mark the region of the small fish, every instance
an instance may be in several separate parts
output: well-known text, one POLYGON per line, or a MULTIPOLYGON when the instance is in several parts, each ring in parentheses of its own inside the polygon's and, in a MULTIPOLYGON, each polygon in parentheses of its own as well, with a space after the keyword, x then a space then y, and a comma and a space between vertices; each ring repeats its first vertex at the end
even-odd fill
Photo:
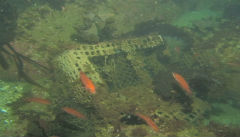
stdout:
POLYGON ((34 102, 42 104, 45 104, 48 105, 52 103, 48 100, 40 98, 36 98, 32 97, 34 98, 27 98, 26 101, 30 102, 34 102))
POLYGON ((67 107, 63 107, 62 110, 63 110, 67 113, 77 117, 80 118, 85 119, 85 116, 79 112, 74 109, 67 107))
POLYGON ((173 72, 172 74, 174 78, 179 84, 183 90, 185 90, 188 95, 192 95, 193 94, 188 84, 184 78, 184 77, 177 73, 173 72))
POLYGON ((96 93, 95 86, 93 83, 87 76, 84 72, 80 72, 80 77, 81 81, 87 90, 89 90, 90 93, 95 94, 96 93))
POLYGON ((159 128, 158 127, 151 118, 148 117, 139 113, 136 113, 136 117, 137 116, 144 120, 154 131, 159 132, 159 128))

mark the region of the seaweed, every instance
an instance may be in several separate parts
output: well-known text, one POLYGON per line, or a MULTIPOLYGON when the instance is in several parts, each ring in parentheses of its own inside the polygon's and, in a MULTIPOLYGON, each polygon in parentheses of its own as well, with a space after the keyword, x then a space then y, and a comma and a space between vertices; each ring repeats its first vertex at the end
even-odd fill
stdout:
POLYGON ((24 71, 24 65, 23 61, 25 61, 27 62, 35 65, 41 69, 47 71, 49 71, 50 70, 46 67, 42 65, 19 53, 15 50, 11 44, 8 44, 15 38, 16 34, 15 32, 16 28, 16 21, 18 16, 17 15, 16 9, 12 6, 6 1, 2 0, 0 0, 1 5, 0 6, 1 11, 0 14, 0 18, 3 19, 0 23, 1 28, 0 33, 0 53, 1 67, 6 70, 11 66, 8 65, 12 63, 9 62, 11 57, 12 58, 13 58, 17 68, 19 76, 24 79, 28 82, 39 87, 43 87, 37 83, 28 76, 24 71))
POLYGON ((3 54, 0 52, 0 64, 3 69, 7 70, 9 68, 9 64, 6 60, 3 54))
POLYGON ((18 16, 15 8, 9 4, 9 2, 5 0, 0 0, 0 11, 1 9, 0 16, 0 20, 1 18, 0 25, 0 47, 4 46, 3 45, 8 43, 14 39, 16 35, 15 31, 17 26, 17 25, 16 21, 18 16))
POLYGON ((114 33, 117 29, 115 25, 115 19, 113 18, 109 18, 107 19, 106 19, 104 27, 101 29, 99 29, 99 34, 98 34, 100 38, 100 41, 104 41, 113 39, 114 38, 113 34, 114 36, 114 33))
POLYGON ((215 133, 217 137, 239 137, 240 135, 239 127, 233 126, 228 126, 220 124, 214 123, 215 122, 210 122, 210 124, 208 126, 209 130, 215 133))
POLYGON ((223 16, 228 19, 233 20, 239 20, 240 18, 238 13, 240 12, 240 4, 238 3, 232 3, 228 5, 227 5, 224 10, 223 16))
MULTIPOLYGON (((17 68, 19 77, 23 78, 25 81, 31 84, 35 85, 39 87, 44 88, 44 87, 37 83, 27 75, 24 71, 24 65, 23 60, 27 62, 31 63, 35 65, 46 72, 49 72, 49 69, 48 68, 44 66, 39 64, 36 62, 25 56, 24 56, 16 51, 15 50, 12 46, 13 45, 8 44, 6 45, 1 47, 1 51, 0 52, 5 53, 8 57, 9 58, 13 58, 17 68)), ((6 59, 5 61, 4 59, 5 63, 7 63, 6 59)))
POLYGON ((155 20, 151 20, 139 23, 135 25, 134 31, 128 33, 123 36, 124 37, 131 35, 138 36, 147 35, 152 33, 156 33, 165 36, 178 37, 178 38, 183 40, 184 41, 186 45, 184 49, 186 51, 188 51, 190 46, 194 43, 192 36, 188 32, 183 29, 177 27, 170 24, 165 23, 165 22, 160 20, 154 19, 155 20))
POLYGON ((145 129, 138 127, 140 128, 136 128, 132 130, 131 135, 133 137, 145 137, 147 135, 147 131, 145 129))

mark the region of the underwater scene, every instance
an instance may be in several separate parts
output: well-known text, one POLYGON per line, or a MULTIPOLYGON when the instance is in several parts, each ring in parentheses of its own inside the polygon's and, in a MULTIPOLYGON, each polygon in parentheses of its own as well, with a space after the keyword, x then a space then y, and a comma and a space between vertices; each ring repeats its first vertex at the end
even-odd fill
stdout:
POLYGON ((0 137, 240 137, 240 4, 240 0, 0 0, 0 137))

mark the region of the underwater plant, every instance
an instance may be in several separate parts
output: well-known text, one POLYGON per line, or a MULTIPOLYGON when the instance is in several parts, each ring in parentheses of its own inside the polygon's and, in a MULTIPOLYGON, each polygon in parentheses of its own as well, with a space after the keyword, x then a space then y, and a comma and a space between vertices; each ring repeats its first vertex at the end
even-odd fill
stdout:
POLYGON ((8 59, 11 58, 13 58, 14 62, 16 65, 19 77, 22 78, 29 83, 35 85, 39 87, 43 87, 41 85, 37 83, 33 80, 32 80, 30 76, 28 76, 24 70, 24 62, 30 63, 38 67, 46 72, 50 71, 49 70, 48 68, 42 65, 41 65, 35 61, 19 53, 13 48, 11 44, 7 44, 5 45, 0 47, 0 53, 1 67, 6 70, 9 68, 9 63, 10 63, 8 59))
POLYGON ((24 63, 26 63, 26 62, 34 65, 40 69, 45 71, 46 72, 50 70, 48 68, 25 56, 15 50, 12 44, 9 43, 12 41, 13 41, 16 35, 15 30, 16 30, 16 26, 17 14, 16 9, 12 6, 6 1, 0 0, 1 5, 0 6, 1 11, 0 14, 0 18, 2 19, 0 23, 0 65, 4 70, 8 70, 10 68, 11 60, 13 60, 15 65, 16 65, 19 77, 22 78, 29 83, 35 85, 39 87, 43 87, 37 83, 28 76, 24 70, 24 63))

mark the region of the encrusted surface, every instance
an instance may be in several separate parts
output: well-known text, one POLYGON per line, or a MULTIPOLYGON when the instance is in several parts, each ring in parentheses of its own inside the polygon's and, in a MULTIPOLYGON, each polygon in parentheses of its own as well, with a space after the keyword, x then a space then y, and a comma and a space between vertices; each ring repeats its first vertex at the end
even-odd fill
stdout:
POLYGON ((163 40, 161 36, 159 35, 153 35, 151 36, 141 37, 122 40, 109 42, 105 42, 94 45, 90 45, 82 44, 84 45, 79 45, 76 49, 67 51, 65 52, 56 59, 56 62, 59 70, 64 73, 64 74, 67 78, 70 81, 74 81, 78 79, 79 77, 79 72, 82 71, 88 74, 88 75, 94 82, 99 83, 102 81, 93 63, 91 63, 90 58, 96 57, 100 57, 100 56, 104 57, 102 61, 106 64, 106 61, 109 56, 121 53, 124 53, 129 54, 135 52, 136 50, 148 48, 152 48, 157 46, 161 46, 163 44, 163 40))

